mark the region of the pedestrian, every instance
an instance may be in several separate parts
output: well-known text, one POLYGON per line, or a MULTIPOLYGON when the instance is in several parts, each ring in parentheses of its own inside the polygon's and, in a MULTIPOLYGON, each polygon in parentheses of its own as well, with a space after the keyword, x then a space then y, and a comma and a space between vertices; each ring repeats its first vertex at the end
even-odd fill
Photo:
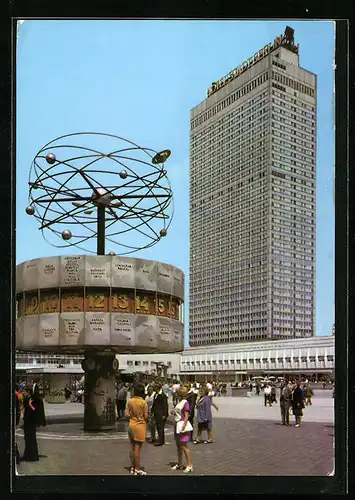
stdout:
POLYGON ((189 421, 190 406, 187 400, 188 394, 188 389, 185 387, 180 387, 177 390, 177 395, 179 400, 175 407, 171 412, 175 419, 174 434, 178 456, 178 462, 170 468, 173 470, 182 470, 186 473, 193 472, 193 467, 191 457, 191 452, 188 447, 188 442, 190 441, 191 425, 189 421), (185 467, 182 462, 184 453, 187 461, 187 466, 185 467))
POLYGON ((82 386, 79 386, 79 389, 77 391, 76 398, 76 402, 78 403, 82 403, 83 401, 83 399, 84 391, 82 386))
POLYGON ((292 394, 290 388, 287 384, 288 383, 282 383, 280 390, 280 405, 282 421, 282 425, 290 425, 289 418, 290 414, 290 410, 291 398, 292 394))
MULTIPOLYGON (((15 390, 15 402, 16 414, 15 416, 16 428, 19 427, 20 422, 21 418, 21 414, 23 409, 23 399, 22 395, 20 391, 20 386, 16 383, 15 390)), ((16 460, 16 464, 20 462, 20 455, 18 449, 17 440, 15 443, 16 460)))
POLYGON ((38 421, 38 408, 34 407, 33 395, 33 391, 31 387, 26 387, 23 394, 24 414, 24 432, 25 448, 23 456, 21 460, 24 461, 38 461, 39 457, 36 433, 38 421))
POLYGON ((125 412, 127 397, 127 391, 125 386, 123 382, 118 386, 116 404, 118 417, 116 418, 118 419, 122 418, 124 416, 125 412))
POLYGON ((166 382, 163 387, 164 392, 168 398, 169 393, 169 389, 170 391, 168 383, 166 382))
POLYGON ((66 402, 68 402, 72 393, 72 392, 69 386, 68 385, 67 383, 64 388, 64 390, 66 402))
MULTIPOLYGON (((189 403, 190 407, 189 421, 193 429, 194 427, 194 420, 196 403, 198 395, 198 389, 196 388, 196 384, 192 384, 188 392, 188 395, 187 399, 189 403)), ((192 429, 190 438, 192 442, 193 440, 193 431, 192 429)))
POLYGON ((146 475, 146 471, 142 470, 140 463, 141 448, 146 439, 146 435, 148 419, 148 405, 145 399, 145 386, 141 383, 137 383, 134 387, 134 396, 128 401, 128 406, 125 413, 129 418, 128 434, 130 442, 130 460, 131 466, 130 473, 136 475, 146 475))
POLYGON ((171 389, 172 398, 173 406, 175 406, 178 402, 179 399, 177 394, 177 390, 180 386, 180 384, 175 380, 173 385, 171 389))
POLYGON ((253 388, 253 384, 250 382, 249 388, 251 393, 252 393, 253 388))
POLYGON ((270 383, 267 383, 264 389, 264 401, 265 407, 266 407, 268 403, 270 408, 271 405, 271 388, 269 384, 270 383))
POLYGON ((208 394, 212 399, 212 397, 216 395, 215 394, 214 385, 211 383, 207 383, 206 386, 209 391, 209 394, 208 394))
POLYGON ((44 405, 43 400, 43 392, 41 387, 39 387, 39 388, 33 395, 33 404, 36 408, 37 422, 37 427, 42 426, 46 426, 46 421, 44 405))
POLYGON ((212 434, 212 412, 211 408, 212 402, 212 398, 208 395, 209 391, 207 387, 201 390, 199 398, 196 404, 197 416, 197 421, 198 427, 197 436, 193 444, 198 444, 202 442, 201 439, 201 435, 203 431, 207 431, 207 440, 204 441, 204 443, 213 443, 212 434))
POLYGON ((274 384, 271 386, 270 401, 270 405, 274 404, 272 403, 277 403, 276 396, 276 388, 274 384))
POLYGON ((148 419, 149 417, 148 426, 150 434, 150 439, 147 440, 152 443, 153 443, 157 440, 155 439, 156 435, 156 425, 154 415, 153 415, 151 410, 153 405, 155 393, 154 389, 152 385, 151 384, 148 388, 148 394, 145 399, 146 399, 148 406, 148 419))
POLYGON ((227 385, 228 384, 224 383, 223 382, 221 390, 222 396, 226 396, 227 390, 227 385))
POLYGON ((32 395, 35 397, 39 396, 39 380, 40 379, 36 378, 34 380, 33 378, 32 395))
POLYGON ((214 392, 209 390, 208 395, 211 401, 211 406, 212 406, 218 411, 219 409, 215 403, 213 398, 214 396, 214 392))
POLYGON ((256 395, 258 395, 259 397, 260 393, 260 389, 261 391, 260 385, 257 381, 255 388, 256 388, 256 395))
POLYGON ((166 395, 163 390, 161 382, 154 385, 154 389, 155 393, 151 411, 154 418, 158 435, 158 441, 154 446, 161 446, 165 444, 165 434, 164 430, 166 422, 168 415, 168 399, 166 395))
POLYGON ((313 390, 312 389, 308 383, 305 388, 305 406, 312 405, 312 398, 314 394, 313 390))
POLYGON ((303 408, 305 407, 304 402, 304 393, 301 387, 300 388, 300 383, 298 380, 296 383, 296 387, 293 392, 292 397, 292 403, 293 413, 295 417, 295 421, 296 421, 295 427, 300 427, 301 423, 301 419, 303 415, 303 408))

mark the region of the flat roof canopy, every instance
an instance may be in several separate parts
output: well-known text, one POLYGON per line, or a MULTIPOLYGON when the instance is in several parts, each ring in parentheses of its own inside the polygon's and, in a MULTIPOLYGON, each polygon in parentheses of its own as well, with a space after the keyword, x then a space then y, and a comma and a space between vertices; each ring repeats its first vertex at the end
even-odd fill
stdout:
POLYGON ((42 368, 38 368, 26 369, 26 374, 83 374, 84 372, 81 367, 65 368, 58 368, 44 367, 40 367, 42 368))

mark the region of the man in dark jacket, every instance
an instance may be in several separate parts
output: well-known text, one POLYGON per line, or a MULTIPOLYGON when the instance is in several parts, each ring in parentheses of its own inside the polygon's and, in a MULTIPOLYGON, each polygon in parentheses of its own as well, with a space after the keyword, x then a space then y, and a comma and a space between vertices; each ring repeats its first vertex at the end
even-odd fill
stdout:
POLYGON ((305 407, 304 402, 304 392, 302 388, 300 387, 300 383, 298 380, 296 383, 296 387, 293 392, 292 401, 293 414, 294 414, 296 421, 295 427, 300 427, 301 423, 301 419, 303 415, 303 408, 305 407))
POLYGON ((37 378, 35 379, 33 379, 33 384, 32 388, 33 394, 34 397, 38 397, 40 396, 39 383, 39 379, 37 378))
POLYGON ((154 446, 161 446, 165 444, 165 436, 164 429, 165 425, 168 415, 168 399, 162 388, 162 384, 159 383, 155 385, 155 395, 153 403, 151 412, 154 417, 156 425, 158 436, 158 441, 154 446))

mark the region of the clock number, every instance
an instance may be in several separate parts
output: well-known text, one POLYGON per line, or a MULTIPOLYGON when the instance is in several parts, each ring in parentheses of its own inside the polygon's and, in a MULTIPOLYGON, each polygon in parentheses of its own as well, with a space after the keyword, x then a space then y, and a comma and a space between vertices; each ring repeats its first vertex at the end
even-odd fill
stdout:
POLYGON ((113 309, 118 309, 127 310, 129 305, 128 296, 125 294, 118 294, 120 295, 115 295, 111 298, 113 298, 113 309))
POLYGON ((171 300, 170 307, 171 316, 174 318, 178 318, 178 305, 176 301, 175 300, 171 300))
POLYGON ((78 297, 74 295, 68 297, 72 302, 73 303, 69 306, 70 308, 73 312, 80 311, 80 309, 77 304, 78 297))
POLYGON ((37 314, 38 304, 38 300, 37 296, 28 296, 27 298, 26 296, 25 311, 25 315, 28 315, 37 314))
POLYGON ((65 312, 81 312, 83 311, 83 307, 82 303, 83 299, 79 294, 75 295, 76 294, 70 294, 72 295, 68 295, 62 296, 62 311, 65 312))
POLYGON ((145 310, 143 311, 149 313, 149 309, 148 298, 147 296, 142 297, 136 296, 136 309, 141 313, 143 308, 145 310))
POLYGON ((164 298, 159 298, 158 301, 158 310, 162 315, 165 311, 165 302, 164 298))
POLYGON ((89 309, 91 310, 104 309, 105 305, 104 303, 105 299, 106 298, 102 295, 90 295, 89 298, 89 309))
POLYGON ((42 309, 43 307, 43 312, 48 312, 46 313, 55 312, 58 310, 58 296, 54 295, 48 296, 50 295, 47 295, 43 297, 43 304, 42 309))
POLYGON ((58 297, 56 295, 52 295, 50 298, 51 304, 51 308, 53 311, 57 311, 58 307, 58 297))
POLYGON ((31 301, 31 304, 32 314, 35 314, 38 308, 38 299, 37 297, 33 297, 31 301))

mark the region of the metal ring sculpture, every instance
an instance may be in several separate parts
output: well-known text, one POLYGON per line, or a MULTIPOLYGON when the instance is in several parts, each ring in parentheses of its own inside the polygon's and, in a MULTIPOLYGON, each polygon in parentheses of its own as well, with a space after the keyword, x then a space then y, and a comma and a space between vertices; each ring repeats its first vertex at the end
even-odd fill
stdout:
POLYGON ((167 234, 167 230, 171 223, 173 214, 173 195, 164 163, 170 155, 169 149, 159 153, 149 148, 141 147, 131 141, 114 135, 94 132, 82 132, 65 135, 57 138, 42 147, 33 160, 29 176, 29 205, 26 209, 26 213, 35 217, 39 222, 43 237, 49 243, 58 248, 69 246, 75 246, 90 253, 97 253, 81 246, 90 240, 99 238, 99 211, 101 214, 101 236, 112 244, 120 247, 119 255, 126 255, 152 246, 167 234), (88 147, 94 139, 108 142, 104 152, 88 147), (60 237, 66 242, 62 245, 56 244, 43 233, 46 228, 51 236, 60 237), (128 233, 130 237, 129 244, 123 241, 128 233), (79 142, 83 145, 71 144, 73 139, 79 142), (74 233, 76 228, 80 228, 79 234, 74 233), (100 170, 99 161, 102 165, 100 170))

